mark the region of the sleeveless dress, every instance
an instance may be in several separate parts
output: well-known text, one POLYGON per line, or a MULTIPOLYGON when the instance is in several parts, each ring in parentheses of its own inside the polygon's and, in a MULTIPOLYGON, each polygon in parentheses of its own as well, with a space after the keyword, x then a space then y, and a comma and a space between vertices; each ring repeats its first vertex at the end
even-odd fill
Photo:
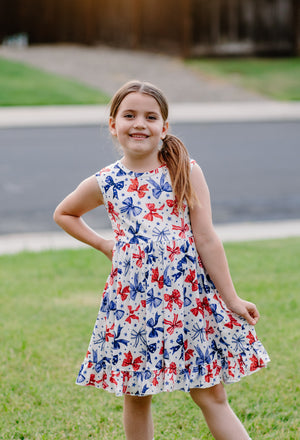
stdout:
POLYGON ((116 243, 113 252, 112 268, 106 283, 99 311, 86 356, 75 383, 101 388, 120 396, 126 394, 141 396, 176 390, 188 391, 192 388, 207 388, 222 382, 231 383, 264 367, 269 360, 268 354, 257 337, 254 328, 242 318, 228 310, 207 273, 196 250, 187 207, 179 212, 172 189, 168 169, 165 164, 150 172, 136 173, 126 168, 120 160, 96 174, 115 236, 116 243))

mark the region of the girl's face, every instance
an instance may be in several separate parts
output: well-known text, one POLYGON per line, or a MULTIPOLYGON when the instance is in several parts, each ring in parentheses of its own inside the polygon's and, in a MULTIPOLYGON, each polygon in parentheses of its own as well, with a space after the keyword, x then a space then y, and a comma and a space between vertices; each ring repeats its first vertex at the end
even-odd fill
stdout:
POLYGON ((168 123, 163 120, 158 102, 152 96, 138 92, 132 92, 127 95, 120 104, 117 114, 115 118, 110 117, 109 125, 112 136, 116 136, 123 150, 124 154, 133 158, 138 158, 150 156, 157 153, 160 142, 166 135, 168 128, 168 123))

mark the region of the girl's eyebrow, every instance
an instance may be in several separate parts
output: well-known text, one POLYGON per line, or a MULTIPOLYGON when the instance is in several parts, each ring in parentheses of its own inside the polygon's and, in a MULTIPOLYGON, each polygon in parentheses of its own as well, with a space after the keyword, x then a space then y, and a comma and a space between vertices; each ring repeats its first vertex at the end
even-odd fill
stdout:
MULTIPOLYGON (((129 109, 123 109, 121 113, 132 112, 133 112, 133 113, 137 111, 136 109, 132 109, 128 108, 129 109)), ((153 110, 154 111, 150 110, 145 112, 147 114, 151 114, 159 116, 159 113, 157 111, 153 110)))
POLYGON ((146 113, 155 115, 159 116, 160 114, 158 112, 154 111, 149 111, 146 113))

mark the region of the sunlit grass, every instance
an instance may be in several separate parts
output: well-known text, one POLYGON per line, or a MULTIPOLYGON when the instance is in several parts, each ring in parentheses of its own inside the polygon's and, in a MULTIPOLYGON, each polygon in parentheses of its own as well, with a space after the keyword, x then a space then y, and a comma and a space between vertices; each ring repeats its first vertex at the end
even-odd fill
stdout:
MULTIPOLYGON (((122 425, 122 399, 103 391, 91 388, 79 387, 74 384, 81 363, 85 354, 94 324, 104 284, 111 265, 105 257, 93 250, 84 249, 41 253, 25 253, 0 257, 0 298, 1 316, 0 320, 1 352, 0 438, 4 440, 18 439, 47 440, 62 439, 81 440, 98 438, 102 440, 124 440, 122 425)), ((298 347, 299 339, 299 280, 300 238, 225 245, 233 277, 240 295, 256 303, 261 313, 261 320, 257 326, 258 335, 268 350, 272 361, 268 368, 236 384, 226 387, 231 404, 253 437, 259 439, 295 440, 299 438, 299 371, 300 355, 298 347)), ((212 438, 201 415, 187 394, 177 392, 169 394, 161 394, 153 398, 153 411, 156 428, 155 440, 183 439, 190 440, 208 440, 212 438)))
POLYGON ((222 78, 232 83, 246 88, 275 99, 291 101, 300 100, 300 57, 296 58, 232 58, 210 59, 198 59, 188 60, 187 63, 195 68, 200 72, 210 77, 222 78))
POLYGON ((0 106, 21 106, 44 105, 60 105, 95 104, 105 104, 109 102, 109 97, 100 91, 70 79, 57 75, 51 74, 29 66, 22 63, 0 58, 0 106))

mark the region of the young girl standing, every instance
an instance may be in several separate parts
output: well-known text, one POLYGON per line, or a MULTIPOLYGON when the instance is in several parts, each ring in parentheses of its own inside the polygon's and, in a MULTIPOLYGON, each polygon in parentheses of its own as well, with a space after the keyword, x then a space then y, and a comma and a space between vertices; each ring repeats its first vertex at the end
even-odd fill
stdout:
POLYGON ((165 391, 181 390, 188 392, 202 411, 212 435, 218 440, 249 440, 249 435, 228 404, 223 384, 235 382, 265 366, 269 360, 267 353, 257 338, 254 327, 260 317, 255 305, 238 297, 231 279, 223 247, 213 228, 209 193, 205 179, 199 166, 189 159, 186 148, 178 138, 168 134, 168 105, 162 92, 151 84, 133 81, 124 85, 112 99, 109 126, 112 136, 118 140, 123 152, 122 158, 84 181, 57 206, 54 216, 55 221, 68 233, 105 254, 112 262, 112 269, 105 286, 103 297, 86 357, 81 367, 77 380, 78 385, 92 385, 124 397, 124 427, 127 440, 152 440, 154 436, 151 408, 152 395, 165 391), (106 240, 87 226, 82 219, 82 215, 102 204, 106 206, 115 236, 115 240, 106 240))

